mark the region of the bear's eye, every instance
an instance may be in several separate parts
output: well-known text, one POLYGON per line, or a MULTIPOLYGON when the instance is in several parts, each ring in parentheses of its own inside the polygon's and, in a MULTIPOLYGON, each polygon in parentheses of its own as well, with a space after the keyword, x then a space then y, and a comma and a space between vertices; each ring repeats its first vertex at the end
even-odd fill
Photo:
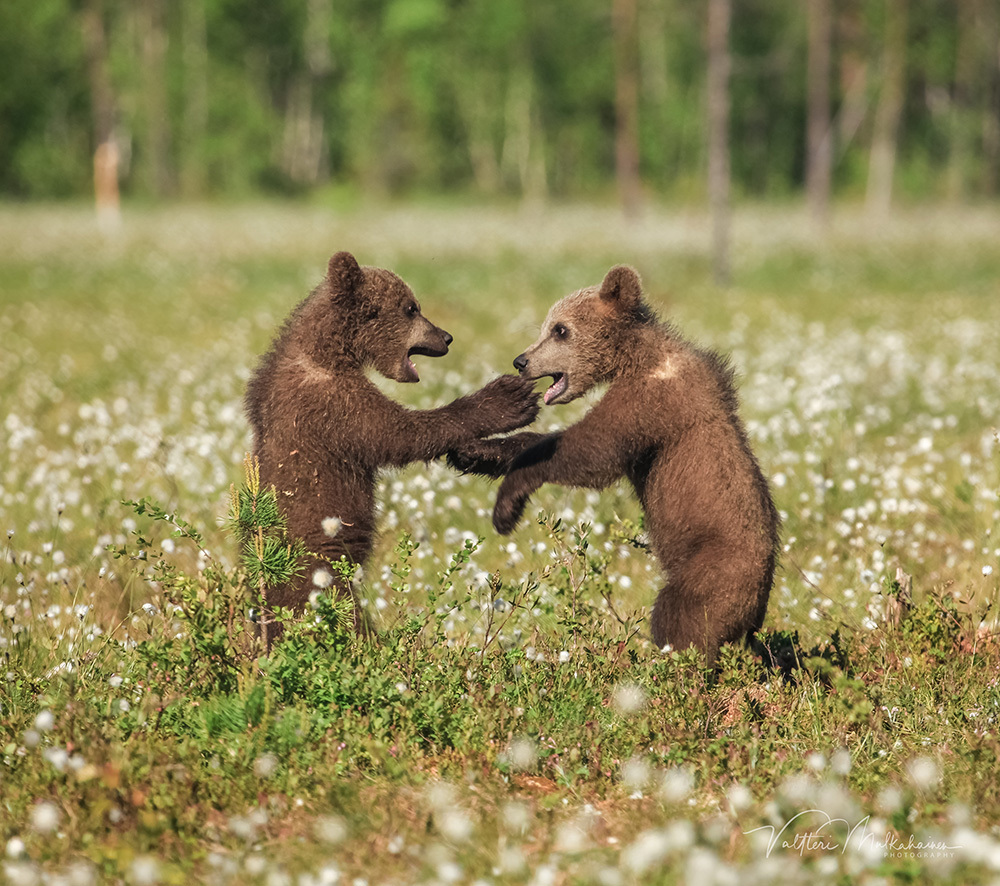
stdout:
POLYGON ((564 339, 568 337, 570 331, 563 324, 559 323, 554 326, 552 330, 552 335, 557 339, 564 339))
POLYGON ((419 307, 414 303, 409 303, 405 309, 407 316, 414 317, 419 313, 419 307))

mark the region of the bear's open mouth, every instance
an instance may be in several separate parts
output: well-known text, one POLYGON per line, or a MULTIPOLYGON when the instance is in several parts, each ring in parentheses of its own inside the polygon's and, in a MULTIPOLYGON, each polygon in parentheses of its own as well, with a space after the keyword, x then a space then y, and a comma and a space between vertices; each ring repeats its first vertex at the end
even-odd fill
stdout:
POLYGON ((565 393, 568 387, 568 376, 564 373, 553 373, 551 376, 553 383, 546 391, 544 395, 544 403, 547 405, 565 393))
POLYGON ((408 349, 403 361, 402 367, 405 380, 413 382, 419 381, 419 373, 414 363, 411 358, 413 356, 441 357, 447 354, 448 350, 447 345, 441 349, 432 348, 425 346, 416 346, 408 349))
POLYGON ((419 374, 415 365, 408 355, 404 357, 403 366, 404 381, 419 382, 419 374))

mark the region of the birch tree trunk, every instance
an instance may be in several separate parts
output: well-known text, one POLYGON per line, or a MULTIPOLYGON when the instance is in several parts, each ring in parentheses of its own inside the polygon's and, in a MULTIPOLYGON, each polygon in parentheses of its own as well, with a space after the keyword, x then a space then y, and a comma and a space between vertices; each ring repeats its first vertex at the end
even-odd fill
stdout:
POLYGON ((806 178, 807 198, 812 218, 822 230, 828 226, 832 170, 832 135, 830 101, 831 25, 830 0, 809 0, 808 17, 807 124, 807 157, 806 178))
POLYGON ((637 0, 613 0, 612 13, 615 73, 615 111, 616 117, 615 140, 616 176, 623 211, 626 217, 631 218, 638 216, 641 206, 641 183, 639 173, 638 92, 638 41, 637 0))
POLYGON ((143 145, 146 161, 146 176, 148 189, 155 197, 166 197, 171 191, 170 156, 170 124, 167 91, 166 60, 167 35, 164 23, 164 9, 163 0, 142 0, 137 10, 143 69, 143 98, 145 121, 145 134, 143 145))
POLYGON ((885 8, 886 14, 884 34, 881 86, 875 115, 866 192, 866 208, 876 215, 887 215, 891 208, 894 172, 899 124, 903 108, 905 80, 907 19, 907 0, 887 0, 885 8))
POLYGON ((184 98, 183 123, 184 144, 181 153, 181 190, 185 196, 201 196, 205 190, 207 178, 202 147, 207 134, 208 120, 208 56, 205 0, 185 0, 182 10, 183 24, 184 98))
POLYGON ((109 72, 107 43, 103 18, 102 0, 87 0, 81 11, 81 26, 87 61, 95 151, 93 159, 95 204, 98 223, 103 230, 110 231, 120 226, 119 166, 120 156, 114 135, 115 101, 109 72))
POLYGON ((731 63, 729 47, 729 33, 731 18, 731 0, 708 0, 708 57, 707 90, 708 146, 708 186, 712 232, 712 247, 711 254, 713 277, 718 285, 728 285, 730 278, 730 177, 729 122, 730 103, 729 82, 731 63))

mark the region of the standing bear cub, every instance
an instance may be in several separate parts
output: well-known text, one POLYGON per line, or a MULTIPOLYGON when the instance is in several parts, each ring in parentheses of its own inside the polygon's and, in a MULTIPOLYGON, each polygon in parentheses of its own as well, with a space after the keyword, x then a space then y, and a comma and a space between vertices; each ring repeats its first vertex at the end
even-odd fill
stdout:
POLYGON ((462 471, 504 478, 498 493, 492 522, 503 535, 513 531, 532 493, 546 482, 601 489, 624 477, 630 481, 644 509, 650 544, 667 573, 667 582, 659 592, 652 613, 652 637, 657 646, 683 649, 693 645, 714 664, 721 643, 750 637, 761 627, 772 585, 778 543, 779 517, 739 416, 732 370, 724 358, 686 342, 671 325, 659 322, 643 300, 640 280, 633 269, 621 265, 610 270, 601 285, 569 294, 550 309, 539 340, 513 361, 526 379, 553 378, 543 398, 546 404, 568 403, 599 383, 611 383, 605 395, 577 424, 554 434, 523 433, 504 439, 475 441, 450 453, 449 462, 462 471))
MULTIPOLYGON (((378 469, 431 460, 479 437, 514 430, 531 422, 539 409, 531 382, 512 375, 498 377, 478 392, 431 411, 409 410, 386 396, 365 375, 367 367, 401 383, 419 381, 413 355, 436 357, 446 354, 453 337, 427 320, 408 285, 391 271, 359 266, 352 254, 340 251, 330 259, 325 280, 292 312, 250 380, 245 399, 262 485, 274 487, 291 536, 301 539, 309 556, 303 575, 268 593, 268 607, 303 608, 313 590, 333 583, 341 597, 352 593, 330 565, 345 557, 353 564, 363 564, 373 546, 376 485, 378 469)), ((355 600, 355 627, 364 628, 364 617, 355 600)))

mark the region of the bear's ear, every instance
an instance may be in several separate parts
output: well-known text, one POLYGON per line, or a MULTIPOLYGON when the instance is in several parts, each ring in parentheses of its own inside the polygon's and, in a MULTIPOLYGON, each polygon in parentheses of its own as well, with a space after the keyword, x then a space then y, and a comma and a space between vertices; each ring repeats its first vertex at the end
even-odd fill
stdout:
POLYGON ((331 290, 334 295, 352 295, 360 289, 364 280, 362 271, 353 255, 345 250, 333 255, 329 260, 327 275, 331 290))
POLYGON ((628 310, 639 304, 642 296, 641 282, 637 272, 632 268, 621 264, 612 268, 605 277, 600 288, 599 297, 609 306, 614 306, 621 310, 628 310))

